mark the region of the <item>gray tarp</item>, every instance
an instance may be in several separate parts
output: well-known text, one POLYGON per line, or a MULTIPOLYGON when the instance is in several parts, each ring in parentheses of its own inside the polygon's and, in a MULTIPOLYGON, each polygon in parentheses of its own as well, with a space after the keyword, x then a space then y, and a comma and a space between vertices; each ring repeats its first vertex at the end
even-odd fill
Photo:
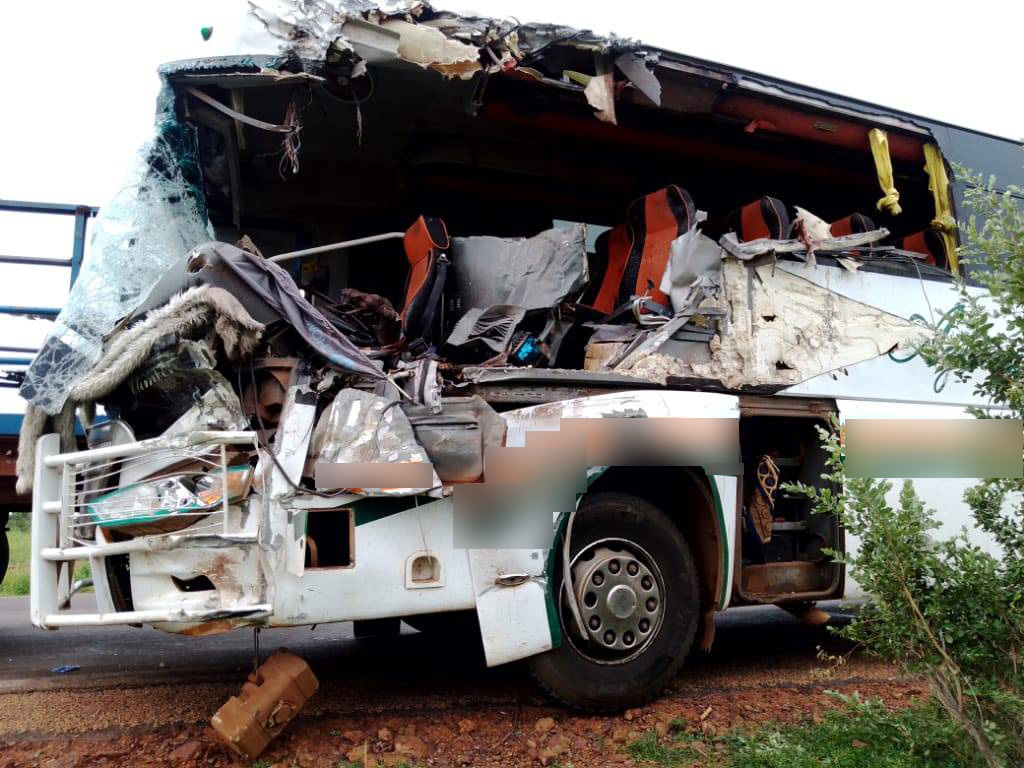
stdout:
MULTIPOLYGON (((196 248, 189 268, 202 279, 206 269, 211 270, 211 282, 217 283, 212 273, 220 266, 240 282, 270 309, 290 324, 314 351, 323 357, 334 367, 374 378, 384 378, 382 371, 302 296, 290 275, 276 264, 234 246, 218 242, 210 242, 196 248)), ((250 309, 245 298, 239 298, 257 318, 263 314, 255 307, 250 309)))
POLYGON ((531 238, 503 238, 480 236, 452 239, 452 259, 456 284, 464 308, 485 308, 495 305, 516 305, 528 311, 553 307, 565 298, 581 291, 588 279, 584 225, 576 224, 564 229, 558 228, 547 230, 531 238))

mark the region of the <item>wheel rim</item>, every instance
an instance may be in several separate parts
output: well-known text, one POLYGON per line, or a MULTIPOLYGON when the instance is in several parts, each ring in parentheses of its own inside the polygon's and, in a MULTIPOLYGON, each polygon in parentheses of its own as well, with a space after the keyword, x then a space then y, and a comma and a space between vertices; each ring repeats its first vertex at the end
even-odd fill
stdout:
POLYGON ((624 539, 609 539, 598 540, 586 546, 574 557, 570 565, 577 602, 587 635, 583 637, 571 616, 565 595, 562 599, 563 626, 568 627, 567 637, 577 652, 589 660, 601 664, 621 664, 635 658, 648 648, 660 630, 664 614, 665 587, 660 570, 648 552, 634 542, 624 539))

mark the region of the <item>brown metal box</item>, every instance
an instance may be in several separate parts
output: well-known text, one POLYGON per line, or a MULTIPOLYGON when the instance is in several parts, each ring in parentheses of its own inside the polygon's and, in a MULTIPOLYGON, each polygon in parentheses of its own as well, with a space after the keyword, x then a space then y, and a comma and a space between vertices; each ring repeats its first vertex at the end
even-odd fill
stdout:
POLYGON ((319 687, 318 681, 306 662, 294 654, 280 648, 246 680, 239 696, 230 698, 213 716, 211 722, 213 727, 234 751, 250 759, 256 758, 283 729, 319 687))

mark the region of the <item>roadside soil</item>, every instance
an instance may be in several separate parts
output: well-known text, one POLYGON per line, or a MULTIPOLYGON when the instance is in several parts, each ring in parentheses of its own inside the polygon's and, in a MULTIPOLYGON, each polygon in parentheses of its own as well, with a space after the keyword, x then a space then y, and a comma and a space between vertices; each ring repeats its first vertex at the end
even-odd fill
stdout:
MULTIPOLYGON (((669 740, 684 732, 703 735, 702 748, 715 749, 715 735, 733 728, 776 722, 815 721, 825 709, 841 706, 827 691, 856 692, 899 708, 926 694, 923 682, 898 677, 886 664, 855 656, 842 663, 818 660, 816 652, 805 648, 794 654, 694 663, 659 697, 645 707, 610 716, 587 716, 556 706, 539 694, 523 669, 494 681, 458 679, 441 686, 436 678, 321 680, 321 689, 258 760, 264 766, 324 768, 363 762, 371 766, 479 766, 483 768, 553 765, 583 766, 634 766, 625 746, 650 730, 669 740)), ((240 685, 219 682, 41 690, 0 695, 0 767, 89 768, 96 766, 250 766, 227 749, 209 726, 209 718, 226 699, 237 692, 240 685)))

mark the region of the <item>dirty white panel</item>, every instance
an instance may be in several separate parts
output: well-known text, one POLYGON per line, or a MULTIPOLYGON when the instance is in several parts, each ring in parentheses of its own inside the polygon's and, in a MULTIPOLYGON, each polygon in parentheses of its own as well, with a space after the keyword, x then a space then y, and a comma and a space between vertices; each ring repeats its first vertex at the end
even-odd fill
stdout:
MULTIPOLYGON (((975 527, 969 508, 963 500, 964 492, 978 482, 972 478, 918 478, 913 480, 916 491, 926 507, 935 511, 941 527, 933 534, 940 539, 950 538, 966 527, 969 540, 990 552, 997 552, 997 545, 989 535, 975 527)), ((841 420, 853 418, 944 419, 973 418, 965 409, 955 406, 933 405, 911 405, 899 403, 852 400, 836 400, 841 420)), ((865 596, 863 590, 847 570, 845 597, 852 599, 865 596)), ((890 505, 898 505, 903 479, 891 479, 892 489, 886 498, 890 505)), ((855 556, 861 543, 847 531, 846 538, 846 550, 855 556)))
POLYGON ((469 550, 469 559, 487 666, 493 666, 517 660, 549 650, 553 647, 546 602, 547 581, 544 572, 546 551, 542 550, 482 550, 469 550))
MULTIPOLYGON (((942 404, 962 406, 972 405, 985 406, 988 402, 974 393, 972 384, 956 381, 954 377, 941 377, 918 356, 901 363, 886 355, 875 358, 841 368, 833 372, 822 374, 782 390, 777 394, 785 396, 852 398, 893 402, 942 404)), ((913 353, 909 352, 897 353, 905 358, 913 353)))
POLYGON ((600 395, 537 405, 504 413, 508 428, 505 445, 515 447, 525 447, 525 431, 558 431, 561 418, 592 418, 641 413, 647 417, 702 418, 738 418, 738 397, 731 395, 701 392, 639 390, 600 395))
POLYGON ((279 625, 323 623, 327 622, 404 616, 469 609, 475 607, 475 595, 472 587, 466 550, 453 550, 452 513, 450 498, 432 501, 355 527, 354 562, 350 567, 306 568, 301 577, 286 573, 278 578, 274 599, 274 624, 279 625), (409 556, 426 551, 439 560, 443 576, 443 585, 428 589, 407 587, 406 576, 409 556))
MULTIPOLYGON (((856 363, 816 376, 787 388, 779 394, 815 397, 833 397, 957 405, 986 405, 985 401, 974 394, 972 383, 958 382, 952 377, 940 378, 912 349, 896 352, 895 359, 886 355, 856 363)), ((917 316, 930 322, 938 322, 943 314, 958 302, 957 290, 951 283, 923 280, 910 276, 897 276, 865 272, 852 273, 842 268, 819 265, 813 268, 789 262, 779 262, 777 268, 829 289, 837 294, 878 308, 907 319, 917 316)), ((985 293, 982 289, 970 289, 979 296, 985 293)))
POLYGON ((795 262, 781 261, 776 264, 776 269, 798 276, 841 295, 907 319, 916 314, 926 319, 938 321, 940 315, 958 302, 957 289, 952 283, 932 280, 922 280, 910 275, 900 276, 861 271, 851 272, 845 268, 819 264, 813 268, 795 262))

